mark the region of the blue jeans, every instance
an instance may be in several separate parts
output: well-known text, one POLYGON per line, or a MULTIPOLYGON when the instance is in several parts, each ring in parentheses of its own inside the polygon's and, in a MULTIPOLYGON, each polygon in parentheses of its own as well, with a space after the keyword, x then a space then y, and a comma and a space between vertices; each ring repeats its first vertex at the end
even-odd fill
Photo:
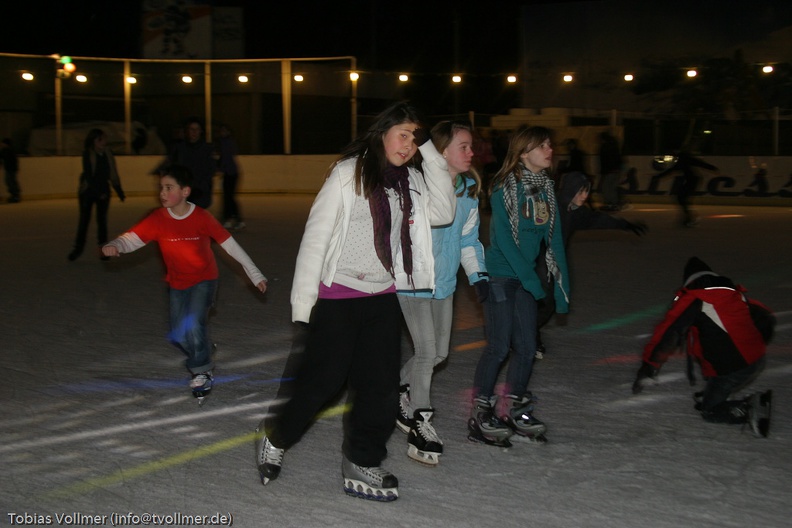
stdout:
POLYGON ((211 356, 212 347, 208 334, 208 322, 209 312, 214 303, 218 280, 210 280, 201 282, 185 290, 170 289, 170 319, 171 329, 168 337, 172 343, 181 349, 187 357, 185 365, 192 374, 198 374, 211 370, 214 366, 211 356))
POLYGON ((487 345, 477 365, 474 380, 474 395, 488 397, 493 396, 495 386, 501 366, 509 354, 510 348, 513 352, 506 376, 506 394, 525 395, 532 370, 536 348, 537 302, 530 292, 524 289, 518 279, 498 277, 491 277, 489 284, 489 296, 483 304, 486 327, 487 345))

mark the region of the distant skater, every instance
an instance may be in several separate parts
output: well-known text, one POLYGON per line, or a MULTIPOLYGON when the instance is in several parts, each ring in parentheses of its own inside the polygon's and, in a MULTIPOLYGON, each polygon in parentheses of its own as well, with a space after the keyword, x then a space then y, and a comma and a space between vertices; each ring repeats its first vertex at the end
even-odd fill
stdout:
POLYGON ((698 226, 698 218, 692 209, 690 203, 693 195, 701 180, 698 169, 703 169, 711 171, 719 171, 717 167, 691 155, 688 151, 683 149, 677 155, 677 161, 673 166, 653 176, 651 180, 656 181, 672 173, 678 173, 673 182, 671 192, 675 196, 682 215, 681 225, 688 228, 698 226))
POLYGON ((244 229, 246 225, 242 218, 237 198, 238 185, 240 176, 239 165, 237 161, 238 147, 236 142, 232 135, 230 127, 222 124, 219 128, 219 137, 217 141, 217 149, 219 156, 219 168, 223 175, 223 201, 222 218, 224 227, 228 229, 244 229))
POLYGON ((21 199, 20 192, 20 187, 17 179, 17 175, 19 168, 19 163, 16 151, 10 138, 4 138, 0 144, 0 157, 2 160, 4 175, 4 179, 9 196, 7 200, 8 203, 18 203, 21 199))
MULTIPOLYGON (((84 147, 82 157, 82 172, 80 176, 78 192, 79 210, 79 219, 77 232, 72 250, 68 255, 68 261, 74 261, 82 254, 86 241, 92 210, 96 208, 97 242, 100 247, 108 241, 108 212, 111 198, 110 187, 114 189, 121 202, 125 201, 125 194, 122 188, 113 153, 107 146, 107 136, 101 129, 95 128, 89 131, 84 141, 84 147)), ((102 260, 106 260, 106 256, 101 256, 102 260)))

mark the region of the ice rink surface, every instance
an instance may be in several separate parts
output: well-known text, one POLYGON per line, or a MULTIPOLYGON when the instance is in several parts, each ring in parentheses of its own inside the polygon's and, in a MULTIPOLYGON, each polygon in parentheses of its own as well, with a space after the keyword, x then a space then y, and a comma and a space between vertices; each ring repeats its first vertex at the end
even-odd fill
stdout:
MULTIPOLYGON (((196 515, 242 527, 406 526, 591 528, 676 527, 787 527, 792 517, 792 329, 792 208, 701 206, 699 228, 678 228, 673 205, 636 205, 621 215, 650 225, 646 237, 616 231, 578 232, 571 240, 572 310, 564 327, 551 322, 544 334, 548 355, 536 363, 530 387, 539 398, 536 415, 548 424, 547 445, 517 443, 508 450, 468 442, 466 428, 473 371, 484 344, 481 314, 470 287, 462 284, 458 290, 450 360, 435 373, 433 388, 436 427, 446 449, 437 468, 421 466, 406 457, 406 437, 395 429, 384 465, 400 479, 400 499, 384 505, 345 496, 340 470, 344 394, 340 396, 286 455, 280 479, 262 487, 254 464, 253 431, 273 401, 292 341, 289 295, 295 258, 312 195, 243 196, 240 200, 248 228, 234 235, 269 279, 269 291, 261 296, 234 262, 216 247, 221 273, 219 295, 209 328, 218 347, 215 390, 201 408, 189 393, 181 354, 167 342, 167 293, 156 245, 105 263, 90 250, 74 263, 67 260, 78 216, 76 200, 31 201, 0 206, 1 239, 0 348, 0 526, 133 523, 147 519, 188 523, 196 515), (630 392, 642 347, 681 283, 684 263, 695 254, 720 273, 729 276, 778 313, 778 329, 768 352, 767 368, 752 388, 776 391, 771 437, 759 440, 741 427, 705 423, 692 408, 692 388, 685 379, 683 358, 676 356, 662 369, 658 382, 636 397, 630 392)), ((158 203, 152 198, 131 198, 110 204, 110 233, 117 236, 158 203)), ((89 241, 95 240, 95 223, 90 224, 89 241)))

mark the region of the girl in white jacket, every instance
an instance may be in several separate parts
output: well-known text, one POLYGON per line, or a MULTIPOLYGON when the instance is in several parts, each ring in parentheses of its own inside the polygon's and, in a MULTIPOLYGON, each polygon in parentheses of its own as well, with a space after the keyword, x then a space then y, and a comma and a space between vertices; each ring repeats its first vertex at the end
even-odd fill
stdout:
POLYGON ((387 502, 398 498, 398 480, 381 466, 397 412, 401 341, 401 315, 396 289, 432 290, 435 282, 430 227, 449 224, 454 220, 455 194, 444 158, 435 149, 414 108, 405 103, 396 103, 379 115, 366 133, 350 144, 332 168, 312 207, 299 250, 291 296, 292 320, 308 324, 305 351, 296 375, 292 395, 266 424, 266 432, 258 440, 257 463, 263 485, 279 476, 284 451, 296 443, 318 413, 347 383, 352 401, 343 447, 344 490, 350 495, 387 502))

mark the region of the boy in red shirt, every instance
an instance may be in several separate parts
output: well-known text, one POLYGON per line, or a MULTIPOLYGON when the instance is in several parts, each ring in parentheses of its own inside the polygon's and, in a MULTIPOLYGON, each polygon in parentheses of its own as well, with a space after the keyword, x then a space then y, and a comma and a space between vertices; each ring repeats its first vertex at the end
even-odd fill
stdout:
POLYGON ((105 256, 114 257, 137 250, 153 241, 158 242, 167 271, 165 279, 170 286, 170 339, 187 357, 185 364, 192 375, 190 385, 194 395, 201 400, 211 389, 214 364, 211 357, 212 345, 208 336, 208 314, 214 302, 219 273, 211 245, 212 239, 242 265, 248 277, 263 294, 267 289, 267 280, 242 248, 211 214, 187 200, 191 192, 191 175, 188 168, 173 164, 161 175, 159 195, 162 207, 154 210, 127 232, 103 246, 102 251, 105 256))

